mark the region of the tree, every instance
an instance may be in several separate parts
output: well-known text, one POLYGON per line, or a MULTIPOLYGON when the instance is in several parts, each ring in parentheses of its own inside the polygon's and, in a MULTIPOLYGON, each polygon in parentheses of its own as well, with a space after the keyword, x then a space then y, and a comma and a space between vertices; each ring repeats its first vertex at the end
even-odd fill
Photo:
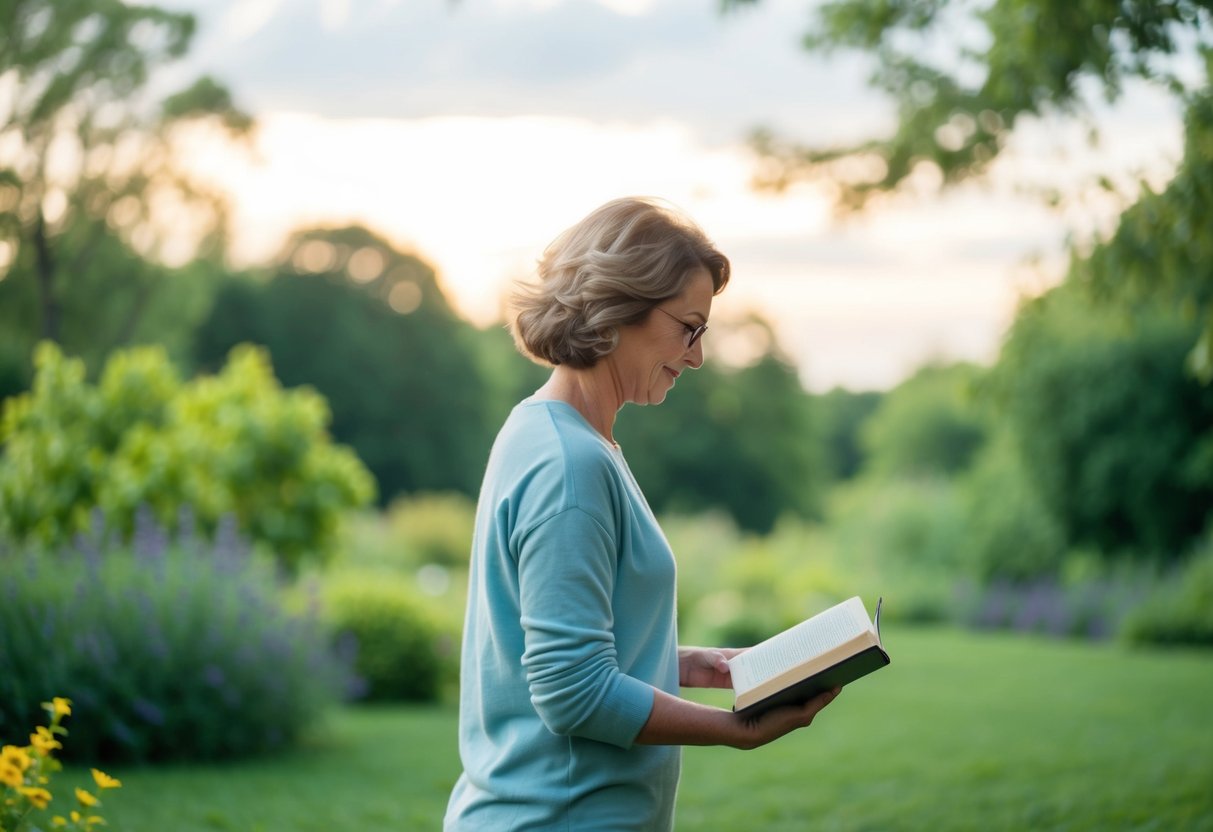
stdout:
POLYGON ((841 388, 835 388, 824 394, 813 398, 821 433, 827 469, 834 480, 848 480, 857 475, 864 466, 865 455, 860 442, 860 430, 880 404, 885 394, 876 391, 854 392, 841 388))
MULTIPOLYGON (((1018 125, 1030 118, 1057 114, 1086 120, 1093 94, 1115 102, 1129 79, 1143 79, 1169 89, 1186 106, 1188 136, 1184 162, 1170 188, 1174 209, 1160 244, 1169 246, 1178 239, 1182 253, 1159 269, 1109 268, 1105 257, 1088 272, 1093 283, 1114 285, 1126 280, 1182 299, 1202 326, 1187 357, 1190 365, 1206 382, 1213 379, 1213 290, 1206 257, 1194 275, 1182 267, 1209 244, 1208 184, 1213 163, 1213 121, 1208 80, 1213 51, 1213 3, 1208 0, 1125 0, 1103 3, 1068 0, 953 0, 832 0, 817 6, 805 46, 816 53, 849 48, 872 56, 876 66, 869 82, 896 102, 898 124, 892 135, 841 147, 805 147, 760 130, 754 141, 766 155, 764 181, 777 188, 802 177, 822 177, 833 185, 843 206, 862 209, 874 196, 903 187, 917 171, 930 170, 946 187, 986 172, 1018 125), (1200 58, 1202 71, 1186 78, 1177 55, 1200 58)), ((1108 258, 1120 258, 1126 246, 1108 249, 1108 258)), ((726 0, 727 7, 758 0, 726 0)))
POLYGON ((1213 381, 1213 89, 1193 97, 1185 116, 1185 156, 1174 178, 1161 193, 1146 189, 1140 199, 1123 213, 1113 234, 1084 258, 1075 258, 1069 279, 1088 285, 1096 298, 1106 304, 1128 308, 1162 302, 1180 311, 1181 324, 1204 321, 1186 358, 1189 368, 1206 383, 1213 381))
MULTIPOLYGON (((0 325, 7 331, 4 347, 10 362, 20 354, 26 362, 36 341, 46 339, 64 344, 72 353, 91 348, 94 368, 108 350, 134 341, 165 290, 175 290, 178 274, 154 264, 176 247, 214 255, 222 246, 224 214, 222 202, 188 179, 175 141, 183 129, 208 125, 242 133, 251 125, 222 86, 207 77, 153 107, 143 91, 154 70, 185 53, 196 27, 192 16, 114 0, 7 0, 0 3, 0 75, 10 92, 0 113, 0 276, 0 325)), ((8 367, 0 374, 27 378, 28 369, 8 367)))
POLYGON ((655 511, 701 512, 714 507, 728 511, 743 529, 761 533, 769 532, 783 513, 812 517, 818 510, 825 475, 821 461, 820 440, 813 422, 812 399, 801 385, 794 367, 776 351, 771 340, 767 351, 748 367, 728 368, 709 362, 695 372, 685 373, 660 408, 625 408, 620 415, 615 434, 655 511))
POLYGON ((1202 385, 1183 371, 1181 358, 1193 336, 1195 324, 1184 325, 1169 306, 1156 303, 1121 311, 1093 305, 1082 283, 1070 282, 1029 304, 1016 319, 993 376, 992 387, 1014 433, 1025 473, 1058 523, 1068 543, 1114 554, 1129 552, 1148 559, 1177 560, 1189 545, 1213 519, 1213 385, 1202 385))
POLYGON ((376 478, 382 503, 400 494, 422 490, 476 493, 495 427, 504 416, 496 393, 482 373, 480 334, 451 309, 431 268, 415 257, 396 251, 389 243, 364 228, 300 230, 286 245, 267 279, 248 274, 231 278, 218 292, 213 308, 196 333, 194 359, 202 369, 214 367, 234 345, 247 341, 265 346, 271 354, 279 378, 286 387, 309 385, 325 396, 332 410, 332 436, 353 447, 376 478))
MULTIPOLYGON (((986 171, 1018 123, 1029 117, 1059 113, 1078 117, 1087 111, 1089 85, 1111 102, 1120 96, 1126 80, 1134 77, 1162 83, 1181 96, 1203 89, 1206 79, 1188 83, 1165 61, 1186 47, 1202 53, 1213 47, 1212 3, 1207 0, 1121 0, 1115 3, 1076 3, 1071 0, 996 0, 980 3, 969 0, 831 0, 818 5, 804 43, 808 50, 828 54, 843 48, 870 54, 876 65, 869 82, 897 102, 898 124, 892 136, 834 148, 810 148, 766 138, 776 164, 771 178, 775 183, 814 173, 831 173, 845 203, 860 207, 872 196, 901 186, 920 164, 934 165, 949 184, 986 171), (880 163, 863 167, 868 176, 849 178, 836 161, 871 155, 880 163)), ((726 6, 745 5, 759 0, 726 0, 726 6)))
POLYGON ((877 409, 861 428, 860 436, 866 455, 865 471, 887 476, 957 475, 967 469, 987 439, 988 429, 986 416, 976 400, 974 386, 982 372, 972 364, 956 364, 948 366, 926 366, 886 395, 877 409))
MULTIPOLYGON (((70 272, 70 281, 64 282, 60 312, 59 342, 65 351, 82 359, 92 372, 97 372, 111 354, 122 347, 140 344, 161 344, 180 367, 188 366, 192 332, 209 308, 222 267, 211 260, 197 260, 174 269, 141 256, 111 231, 99 230, 94 222, 82 222, 64 232, 56 239, 57 253, 88 264, 70 272)), ((0 281, 0 400, 29 388, 33 367, 30 359, 40 331, 37 288, 32 265, 23 257, 5 280, 0 281)))

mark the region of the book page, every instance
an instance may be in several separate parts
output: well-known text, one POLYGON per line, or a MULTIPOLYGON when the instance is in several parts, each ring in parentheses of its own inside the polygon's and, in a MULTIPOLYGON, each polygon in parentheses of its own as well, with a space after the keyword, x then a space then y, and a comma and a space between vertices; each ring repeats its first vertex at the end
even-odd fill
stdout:
POLYGON ((749 649, 730 660, 733 689, 738 692, 753 688, 764 681, 787 671, 809 658, 826 652, 848 641, 871 627, 859 598, 854 598, 827 610, 749 649))

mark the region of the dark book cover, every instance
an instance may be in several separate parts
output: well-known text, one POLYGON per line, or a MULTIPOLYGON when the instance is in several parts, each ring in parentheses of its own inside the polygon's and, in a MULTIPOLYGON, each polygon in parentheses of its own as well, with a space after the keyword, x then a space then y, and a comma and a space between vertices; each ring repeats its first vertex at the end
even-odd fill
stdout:
POLYGON ((824 692, 837 687, 842 687, 889 664, 890 660, 886 650, 874 645, 827 668, 742 709, 736 712, 748 718, 756 717, 772 708, 785 705, 798 705, 824 692))

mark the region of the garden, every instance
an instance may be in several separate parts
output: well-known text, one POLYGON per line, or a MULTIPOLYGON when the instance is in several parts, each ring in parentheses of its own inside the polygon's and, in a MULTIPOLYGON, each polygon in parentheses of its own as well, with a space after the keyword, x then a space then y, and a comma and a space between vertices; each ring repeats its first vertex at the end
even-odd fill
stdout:
MULTIPOLYGON (((512 406, 542 383, 546 372, 518 355, 502 322, 476 326, 447 297, 438 268, 369 226, 323 225, 293 229, 275 255, 237 267, 230 249, 230 205, 191 179, 188 135, 243 142, 257 123, 209 76, 146 107, 150 78, 189 49, 195 17, 147 5, 24 1, 12 5, 0 65, 0 313, 0 832, 71 830, 280 832, 438 829, 460 766, 457 743, 460 648, 476 495, 495 432, 512 406), (183 227, 194 233, 182 256, 168 257, 183 227)), ((1114 95, 1125 72, 1168 87, 1184 114, 1181 158, 1167 183, 1139 183, 1104 233, 1066 249, 1064 275, 1021 300, 991 361, 928 360, 887 389, 810 391, 772 323, 757 312, 714 315, 703 368, 686 374, 661 408, 624 408, 615 434, 678 559, 678 624, 683 644, 749 646, 852 595, 883 604, 882 631, 891 666, 850 686, 809 728, 754 751, 687 747, 676 811, 678 830, 1213 830, 1213 236, 1213 92, 1152 63, 1190 41, 1209 67, 1209 19, 1201 4, 1123 3, 1115 12, 1044 1, 993 3, 980 19, 994 46, 968 58, 1032 88, 1027 97, 1012 82, 973 90, 892 47, 933 28, 944 4, 903 4, 881 16, 859 0, 822 3, 810 47, 868 50, 906 122, 890 140, 813 155, 758 138, 763 170, 788 185, 807 171, 884 170, 883 179, 829 179, 839 203, 857 211, 933 167, 942 188, 979 174, 1007 144, 1016 118, 1074 106, 1075 75, 1114 95), (1038 38, 1037 14, 1069 27, 1071 37, 1038 38)), ((689 691, 704 702, 729 707, 724 691, 689 691)))
MULTIPOLYGON (((307 574, 286 583, 255 567, 255 555, 216 547, 187 549, 163 536, 89 576, 94 589, 69 586, 78 618, 63 623, 64 640, 43 643, 41 666, 60 667, 79 641, 76 673, 45 682, 75 695, 60 752, 69 764, 50 779, 51 804, 28 818, 44 829, 76 807, 75 789, 92 790, 103 802, 89 811, 122 831, 436 829, 459 768, 453 651, 463 575, 454 555, 465 544, 468 504, 449 496, 402 502, 387 514, 358 514, 343 533, 354 547, 335 557, 319 584, 307 574), (331 636, 328 663, 315 651, 327 616, 347 638, 357 632, 367 652, 331 636), (120 790, 97 790, 90 769, 98 766, 122 784, 120 790), (158 623, 169 647, 138 645, 158 623), (114 641, 100 645, 74 637, 84 632, 105 633, 114 641), (179 655, 166 674, 153 656, 179 655), (102 692, 105 705, 88 704, 87 691, 102 692), (168 601, 153 608, 123 596, 168 601), (126 557, 145 563, 145 570, 127 571, 126 557), (249 662, 238 652, 251 644, 258 656, 249 662)), ((888 582, 882 630, 893 665, 848 689, 808 730, 753 752, 688 747, 678 802, 679 830, 774 829, 1213 829, 1213 733, 1206 718, 1213 691, 1213 665, 1206 648, 1149 646, 1052 632, 1044 623, 1021 630, 898 616, 902 587, 888 582)), ((769 597, 829 600, 850 583, 839 565, 813 555, 826 549, 822 528, 783 528, 765 539, 741 541, 724 519, 675 517, 667 523, 675 549, 704 555, 679 563, 689 593, 702 582, 759 594, 763 559, 801 550, 802 571, 791 590, 767 585, 769 597)), ((722 598, 718 590, 698 599, 698 636, 763 627, 744 600, 722 598)), ((63 570, 51 577, 24 563, 36 583, 62 586, 63 570)), ((700 692, 701 700, 728 707, 725 692, 700 692)))

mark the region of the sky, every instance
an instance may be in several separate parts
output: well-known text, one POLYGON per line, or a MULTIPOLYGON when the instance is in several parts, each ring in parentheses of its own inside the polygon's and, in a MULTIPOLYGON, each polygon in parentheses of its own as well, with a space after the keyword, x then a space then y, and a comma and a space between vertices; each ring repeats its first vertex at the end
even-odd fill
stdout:
POLYGON ((993 361, 1020 297, 1042 291, 1063 273, 1067 235, 1107 226, 1113 207, 1088 203, 1061 213, 1048 209, 1030 188, 1101 173, 1165 175, 1180 154, 1179 115, 1171 102, 1144 88, 1132 86, 1121 105, 1096 113, 1107 139, 1096 152, 1084 146, 1079 127, 1056 121, 1025 126, 985 181, 938 196, 929 186, 858 217, 838 218, 821 191, 806 184, 777 195, 752 188, 757 163, 746 139, 757 126, 806 143, 846 142, 878 135, 892 126, 891 104, 865 86, 869 67, 860 56, 809 57, 799 43, 810 22, 810 0, 771 0, 723 14, 717 0, 161 0, 160 5, 193 12, 200 26, 190 54, 155 80, 166 90, 207 72, 225 83, 259 123, 249 151, 233 149, 205 134, 193 137, 187 154, 198 171, 229 192, 234 210, 234 254, 248 264, 272 256, 292 229, 314 224, 363 223, 433 264, 455 307, 479 326, 500 321, 502 296, 512 280, 526 277, 549 240, 601 203, 626 194, 659 195, 691 214, 733 261, 734 281, 714 305, 713 316, 728 320, 756 312, 768 319, 809 389, 888 389, 927 361, 993 361))

